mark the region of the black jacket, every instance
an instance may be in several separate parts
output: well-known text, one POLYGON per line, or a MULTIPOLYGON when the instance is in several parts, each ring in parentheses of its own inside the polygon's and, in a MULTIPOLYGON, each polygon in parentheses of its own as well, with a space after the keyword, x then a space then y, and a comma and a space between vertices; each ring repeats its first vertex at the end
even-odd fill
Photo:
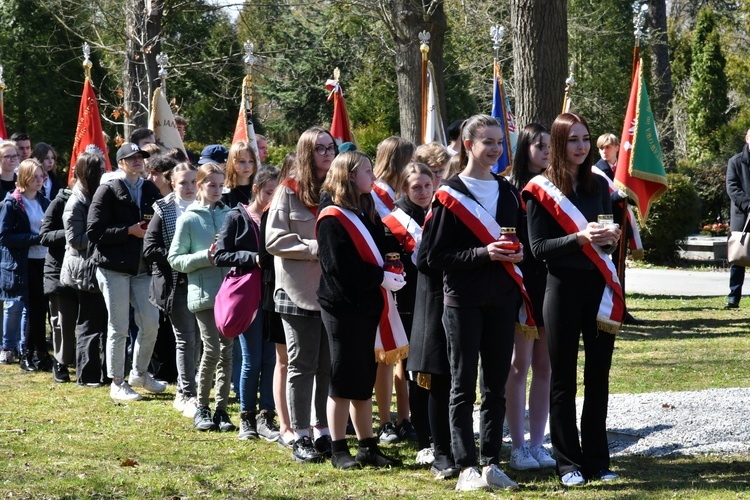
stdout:
MULTIPOLYGON (((433 202, 432 213, 432 229, 427 240, 423 234, 422 251, 426 251, 428 265, 432 268, 443 271, 443 290, 445 305, 455 307, 479 307, 507 301, 509 296, 520 297, 519 287, 499 261, 492 261, 485 246, 458 217, 442 205, 436 198, 433 202)), ((515 188, 503 177, 495 176, 499 186, 499 197, 495 219, 501 227, 514 227, 520 230, 522 223, 522 209, 519 195, 515 188)), ((443 183, 474 199, 474 197, 459 177, 456 176, 443 183)))
POLYGON ((726 190, 731 201, 730 218, 730 227, 732 231, 742 231, 744 225, 746 221, 747 216, 750 211, 750 152, 747 144, 745 144, 741 153, 734 156, 729 160, 727 169, 726 182, 726 190))
POLYGON ((430 239, 429 234, 432 229, 432 222, 430 218, 425 224, 423 230, 423 244, 418 254, 417 265, 418 274, 416 286, 416 294, 411 331, 409 354, 407 362, 407 370, 440 375, 450 375, 446 336, 442 321, 443 307, 443 271, 433 269, 428 266, 424 242, 430 239))
POLYGON ((128 228, 134 224, 141 222, 145 214, 154 214, 152 204, 161 197, 159 190, 153 183, 147 180, 143 182, 140 208, 133 200, 123 180, 113 179, 99 187, 94 195, 88 214, 87 235, 90 241, 95 245, 92 258, 99 267, 119 272, 137 275, 142 254, 143 240, 128 234, 128 228))
POLYGON ((41 224, 40 243, 49 248, 45 260, 43 281, 45 294, 74 293, 74 290, 60 283, 60 274, 66 246, 66 239, 63 221, 63 214, 65 206, 72 192, 66 188, 58 191, 57 195, 48 206, 41 224))
MULTIPOLYGON (((344 226, 334 217, 325 217, 319 221, 317 226, 318 256, 322 271, 317 295, 321 307, 329 311, 351 311, 363 316, 380 316, 384 307, 384 301, 380 286, 383 280, 384 272, 380 266, 364 262, 344 226)), ((372 236, 382 255, 385 245, 385 235, 381 219, 376 215, 374 223, 364 216, 360 215, 360 219, 372 236)), ((333 204, 329 195, 322 193, 319 214, 325 207, 333 204)))
POLYGON ((239 271, 250 271, 256 267, 256 260, 260 246, 260 227, 251 219, 244 206, 235 206, 226 216, 217 241, 214 261, 216 266, 223 267, 235 267, 239 271))

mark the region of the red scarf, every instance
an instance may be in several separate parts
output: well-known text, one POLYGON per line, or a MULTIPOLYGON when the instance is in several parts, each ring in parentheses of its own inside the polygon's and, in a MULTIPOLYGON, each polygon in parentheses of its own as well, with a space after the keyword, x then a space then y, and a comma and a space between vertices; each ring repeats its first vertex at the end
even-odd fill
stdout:
MULTIPOLYGON (((616 335, 620 327, 624 312, 624 302, 622 290, 615 267, 610 257, 601 250, 599 246, 586 243, 582 248, 583 253, 589 258, 605 279, 606 284, 597 315, 597 322, 599 329, 616 335)), ((529 192, 555 219, 558 224, 570 235, 586 229, 588 222, 578 208, 551 182, 543 176, 539 175, 530 181, 523 191, 529 192)))
MULTIPOLYGON (((480 241, 484 246, 497 241, 501 234, 501 228, 493 216, 476 201, 469 196, 447 185, 442 185, 435 194, 436 199, 459 219, 480 241)), ((532 313, 531 301, 523 284, 523 276, 521 270, 513 263, 501 261, 504 268, 519 287, 523 298, 523 303, 518 313, 518 325, 526 337, 537 338, 536 327, 532 313)))
MULTIPOLYGON (((384 299, 384 308, 381 315, 374 348, 376 360, 383 363, 392 364, 408 356, 409 345, 403 325, 400 319, 392 293, 382 287, 380 289, 384 299)), ((321 211, 318 219, 318 223, 324 218, 330 216, 335 217, 344 227, 355 246, 361 259, 365 262, 383 267, 383 259, 371 235, 362 222, 353 212, 334 205, 330 205, 321 211)))

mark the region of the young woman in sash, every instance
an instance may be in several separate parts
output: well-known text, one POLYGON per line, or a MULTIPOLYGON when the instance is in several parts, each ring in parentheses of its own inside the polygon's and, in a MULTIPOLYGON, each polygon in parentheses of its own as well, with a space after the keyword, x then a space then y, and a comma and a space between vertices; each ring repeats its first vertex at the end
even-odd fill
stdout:
MULTIPOLYGON (((371 192, 375 208, 381 220, 396 208, 395 202, 402 194, 401 184, 403 170, 412 159, 416 148, 413 143, 400 137, 393 136, 385 139, 378 145, 373 173, 377 178, 371 192)), ((402 367, 397 367, 396 374, 397 425, 392 424, 390 411, 394 382, 394 366, 379 362, 375 393, 380 422, 379 439, 381 443, 394 443, 403 440, 416 440, 417 436, 409 419, 410 412, 406 377, 402 367)))
MULTIPOLYGON (((396 208, 382 220, 386 228, 386 236, 399 251, 405 274, 408 278, 404 287, 396 293, 398 310, 408 338, 410 338, 417 287, 417 274, 416 261, 417 253, 422 237, 422 227, 434 193, 434 173, 426 164, 411 162, 404 168, 400 185, 401 195, 395 204, 396 208)), ((418 386, 416 380, 407 377, 406 360, 401 360, 396 367, 396 378, 405 380, 408 388, 408 395, 400 395, 408 398, 409 404, 404 415, 399 413, 399 433, 407 437, 410 431, 416 434, 418 445, 417 463, 431 465, 434 458, 430 444, 430 432, 427 411, 429 392, 418 386)), ((399 411, 406 405, 399 405, 399 411)), ((397 385, 397 400, 399 395, 397 385)))
MULTIPOLYGON (((444 324, 446 332, 452 381, 450 400, 451 445, 456 464, 461 470, 456 490, 465 491, 489 488, 515 489, 518 485, 509 479, 499 467, 503 422, 505 415, 505 387, 513 349, 514 329, 522 297, 522 279, 515 265, 523 259, 523 249, 498 240, 501 235, 500 227, 519 227, 522 221, 521 203, 517 191, 506 179, 493 175, 491 169, 502 153, 503 132, 496 118, 484 115, 475 115, 464 122, 461 132, 460 164, 464 167, 458 175, 443 183, 435 195, 429 232, 423 235, 422 251, 426 251, 428 266, 443 271, 444 324), (475 450, 472 413, 476 395, 478 368, 481 357, 480 457, 475 450)), ((530 329, 533 325, 526 308, 523 317, 530 329)))
MULTIPOLYGON (((539 336, 530 338, 521 331, 516 331, 510 372, 506 386, 506 417, 512 441, 510 468, 518 470, 531 470, 555 466, 555 461, 543 446, 546 425, 549 413, 550 364, 546 333, 542 313, 547 272, 545 263, 534 258, 526 238, 523 238, 525 257, 519 267, 522 271, 524 284, 532 301, 534 318, 539 336), (526 390, 529 367, 533 367, 529 401, 530 444, 526 445, 524 419, 526 407, 526 390)), ((511 183, 521 191, 531 178, 543 172, 549 164, 550 148, 549 130, 540 124, 529 124, 520 132, 511 173, 511 183)))
MULTIPOLYGON (((383 315, 393 304, 387 295, 404 287, 405 281, 400 274, 384 271, 382 257, 386 244, 383 226, 375 211, 370 193, 375 180, 370 159, 364 154, 356 151, 344 153, 335 159, 324 184, 317 229, 321 270, 320 285, 317 292, 324 324, 328 333, 331 356, 331 380, 327 407, 332 439, 332 465, 340 469, 351 469, 366 465, 386 468, 400 463, 382 454, 372 431, 372 393, 376 376, 376 337, 379 325, 383 336, 383 315), (359 443, 356 459, 350 455, 346 441, 346 426, 350 410, 359 443)), ((397 328, 393 323, 386 321, 387 327, 397 328)))
POLYGON ((318 259, 318 244, 315 234, 315 226, 320 198, 320 189, 332 162, 338 152, 334 139, 328 131, 320 127, 312 127, 302 134, 297 145, 297 154, 292 176, 282 181, 273 196, 268 213, 266 232, 266 247, 269 253, 274 255, 275 279, 274 299, 276 311, 280 313, 285 333, 288 358, 287 396, 294 441, 292 448, 293 458, 299 463, 318 462, 330 455, 330 435, 326 414, 326 404, 330 379, 330 357, 327 336, 320 317, 320 307, 316 293, 321 271, 318 259), (315 409, 316 422, 311 421, 311 407, 315 409), (313 423, 313 437, 308 431, 313 423))
POLYGON ((618 476, 611 472, 606 430, 609 373, 615 337, 623 312, 622 292, 612 262, 606 252, 613 251, 621 233, 617 226, 600 227, 597 221, 598 215, 611 213, 611 203, 606 180, 592 173, 591 139, 587 123, 583 117, 567 112, 557 117, 551 128, 551 161, 548 169, 528 183, 523 193, 528 213, 529 241, 535 258, 547 262, 548 274, 543 314, 547 332, 551 364, 550 429, 558 473, 564 486, 581 485, 591 479, 612 480, 618 476), (585 388, 580 441, 576 422, 577 360, 581 335, 584 343, 585 361, 583 380, 585 388))

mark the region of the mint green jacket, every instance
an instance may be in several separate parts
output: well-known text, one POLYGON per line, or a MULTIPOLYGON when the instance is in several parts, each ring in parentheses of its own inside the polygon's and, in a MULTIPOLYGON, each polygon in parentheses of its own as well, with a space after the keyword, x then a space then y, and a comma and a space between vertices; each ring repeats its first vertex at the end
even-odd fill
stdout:
POLYGON ((188 280, 188 292, 187 303, 189 311, 196 312, 213 308, 215 299, 228 268, 219 268, 211 264, 208 253, 210 247, 219 233, 225 218, 230 209, 219 201, 212 211, 208 207, 196 202, 187 207, 186 212, 177 219, 175 233, 167 257, 170 265, 179 272, 187 274, 188 280))

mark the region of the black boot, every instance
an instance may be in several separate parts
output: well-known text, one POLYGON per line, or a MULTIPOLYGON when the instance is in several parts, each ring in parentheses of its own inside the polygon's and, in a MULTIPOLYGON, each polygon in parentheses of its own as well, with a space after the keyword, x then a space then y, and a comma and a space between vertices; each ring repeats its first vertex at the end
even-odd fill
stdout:
POLYGON ((47 372, 53 372, 53 361, 50 355, 46 352, 37 352, 37 360, 36 367, 38 371, 47 372))
POLYGON ((24 350, 21 354, 20 359, 20 369, 24 371, 31 372, 38 371, 33 361, 33 353, 24 350))
POLYGON ((55 382, 61 383, 65 383, 70 382, 70 374, 67 366, 56 361, 54 361, 53 366, 53 377, 55 382))
POLYGON ((392 458, 386 456, 379 450, 376 439, 373 437, 362 440, 359 440, 359 448, 355 459, 361 466, 372 465, 379 468, 400 466, 402 461, 392 458))
POLYGON ((360 469, 361 467, 359 463, 352 457, 349 451, 346 439, 340 439, 342 440, 330 441, 332 453, 331 458, 331 462, 334 467, 341 470, 345 470, 360 469))

